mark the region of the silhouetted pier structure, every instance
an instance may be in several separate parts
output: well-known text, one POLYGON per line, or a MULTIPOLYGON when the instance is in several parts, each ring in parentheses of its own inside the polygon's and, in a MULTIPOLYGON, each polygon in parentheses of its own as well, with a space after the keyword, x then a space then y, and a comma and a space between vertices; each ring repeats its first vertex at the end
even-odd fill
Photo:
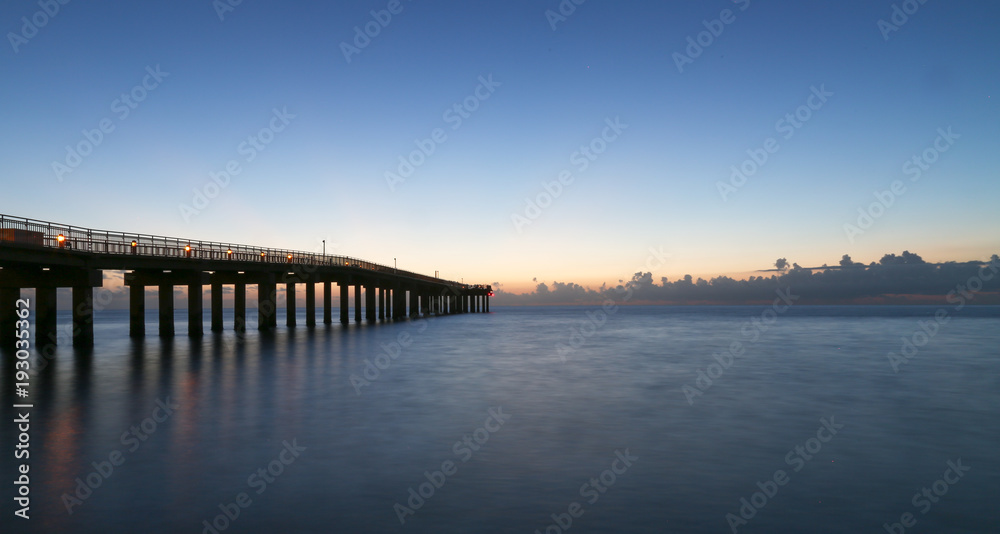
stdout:
POLYGON ((277 327, 277 286, 285 284, 288 326, 296 326, 297 285, 304 286, 306 327, 316 326, 316 284, 322 284, 322 323, 332 324, 332 283, 340 288, 340 322, 348 325, 350 287, 354 286, 354 321, 361 323, 363 309, 366 321, 398 320, 410 317, 489 311, 490 286, 457 283, 345 256, 90 229, 9 216, 0 214, 0 345, 12 346, 16 340, 16 303, 22 289, 34 288, 36 292, 30 308, 35 319, 35 347, 56 342, 56 288, 72 288, 72 337, 74 346, 93 346, 94 287, 103 287, 103 270, 123 270, 130 295, 130 336, 145 336, 145 288, 156 287, 159 295, 159 335, 174 336, 174 286, 186 286, 188 295, 188 335, 203 335, 203 287, 210 287, 211 331, 223 331, 223 286, 233 286, 234 330, 246 331, 246 286, 257 285, 258 329, 265 330, 277 327))

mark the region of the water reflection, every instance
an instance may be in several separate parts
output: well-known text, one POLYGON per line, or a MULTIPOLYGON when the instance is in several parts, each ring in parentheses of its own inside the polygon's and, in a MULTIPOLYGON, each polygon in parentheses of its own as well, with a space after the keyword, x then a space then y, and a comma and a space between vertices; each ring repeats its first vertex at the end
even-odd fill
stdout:
MULTIPOLYGON (((243 491, 254 500, 226 532, 399 532, 521 532, 542 529, 576 500, 586 509, 573 531, 663 532, 665 525, 687 532, 721 532, 728 528, 723 518, 758 482, 785 465, 784 454, 815 432, 820 418, 834 416, 846 427, 758 515, 745 531, 873 531, 904 510, 911 492, 946 459, 961 456, 974 469, 921 524, 929 530, 947 529, 954 517, 966 517, 962 530, 985 533, 998 438, 1000 322, 994 317, 956 318, 897 376, 884 359, 921 315, 834 311, 788 314, 690 406, 681 391, 758 309, 689 310, 623 309, 563 362, 554 349, 585 316, 580 308, 554 308, 366 325, 282 328, 270 333, 207 332, 202 338, 128 338, 127 316, 102 316, 95 351, 58 346, 51 363, 32 376, 32 513, 29 532, 196 532, 243 491), (402 527, 393 508, 448 459, 458 470, 402 527), (628 449, 640 460, 593 504, 579 494, 580 486, 607 468, 616 451, 628 449), (293 440, 306 449, 259 495, 247 478, 268 465, 293 440), (512 415, 465 463, 454 445, 475 434, 492 408, 512 415), (65 500, 117 450, 125 461, 67 513, 65 500), (362 388, 351 384, 378 360, 378 370, 362 388)), ((0 392, 13 399, 11 358, 5 353, 0 392)), ((0 426, 4 445, 17 439, 10 424, 0 426)), ((0 476, 13 479, 12 462, 3 462, 0 476)), ((10 484, 0 488, 0 497, 10 502, 10 484)), ((8 403, 1 408, 6 422, 14 415, 8 403)))

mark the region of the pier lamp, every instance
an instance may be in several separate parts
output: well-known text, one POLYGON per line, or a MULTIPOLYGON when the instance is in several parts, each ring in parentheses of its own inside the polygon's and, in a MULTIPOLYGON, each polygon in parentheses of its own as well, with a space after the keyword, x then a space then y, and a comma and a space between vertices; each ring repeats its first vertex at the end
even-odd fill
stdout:
POLYGON ((265 252, 261 252, 261 261, 264 261, 265 256, 266 258, 266 254, 265 252))
POLYGON ((132 240, 131 243, 131 249, 133 254, 137 254, 137 246, 138 244, 136 240, 132 240))
POLYGON ((191 256, 191 247, 190 245, 186 245, 184 250, 185 250, 186 257, 190 258, 191 256))
POLYGON ((65 247, 66 239, 64 235, 60 234, 57 236, 57 240, 59 248, 63 248, 65 247))
POLYGON ((287 259, 288 263, 291 263, 292 261, 292 254, 287 254, 287 259))
POLYGON ((230 260, 232 257, 233 252, 231 248, 230 247, 228 250, 227 248, 227 256, 230 260))

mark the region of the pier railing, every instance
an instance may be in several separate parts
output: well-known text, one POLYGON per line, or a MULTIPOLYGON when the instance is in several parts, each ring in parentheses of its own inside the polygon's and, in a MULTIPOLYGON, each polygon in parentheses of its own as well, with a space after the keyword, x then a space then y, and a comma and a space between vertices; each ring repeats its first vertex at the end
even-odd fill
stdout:
POLYGON ((162 236, 91 229, 0 214, 0 246, 7 244, 53 248, 96 254, 119 255, 131 255, 162 258, 188 258, 198 260, 257 262, 272 264, 293 264, 317 266, 334 266, 356 268, 374 272, 392 274, 467 289, 475 286, 441 279, 380 264, 353 257, 239 244, 213 242, 162 236))

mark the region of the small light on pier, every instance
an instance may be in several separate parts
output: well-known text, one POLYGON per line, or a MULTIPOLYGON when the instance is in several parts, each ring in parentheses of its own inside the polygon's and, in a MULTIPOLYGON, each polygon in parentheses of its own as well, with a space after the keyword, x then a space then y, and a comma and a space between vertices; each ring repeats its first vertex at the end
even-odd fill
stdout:
POLYGON ((233 252, 231 248, 230 247, 227 251, 227 257, 229 257, 231 259, 233 252))
POLYGON ((287 259, 290 264, 292 260, 292 254, 287 254, 287 259))
POLYGON ((131 249, 133 254, 137 254, 137 246, 138 244, 136 240, 132 240, 131 243, 131 249))
POLYGON ((190 245, 186 245, 184 249, 186 254, 186 257, 190 258, 191 256, 191 247, 190 245))
POLYGON ((65 236, 62 234, 57 235, 57 240, 59 248, 64 248, 66 240, 65 236))

